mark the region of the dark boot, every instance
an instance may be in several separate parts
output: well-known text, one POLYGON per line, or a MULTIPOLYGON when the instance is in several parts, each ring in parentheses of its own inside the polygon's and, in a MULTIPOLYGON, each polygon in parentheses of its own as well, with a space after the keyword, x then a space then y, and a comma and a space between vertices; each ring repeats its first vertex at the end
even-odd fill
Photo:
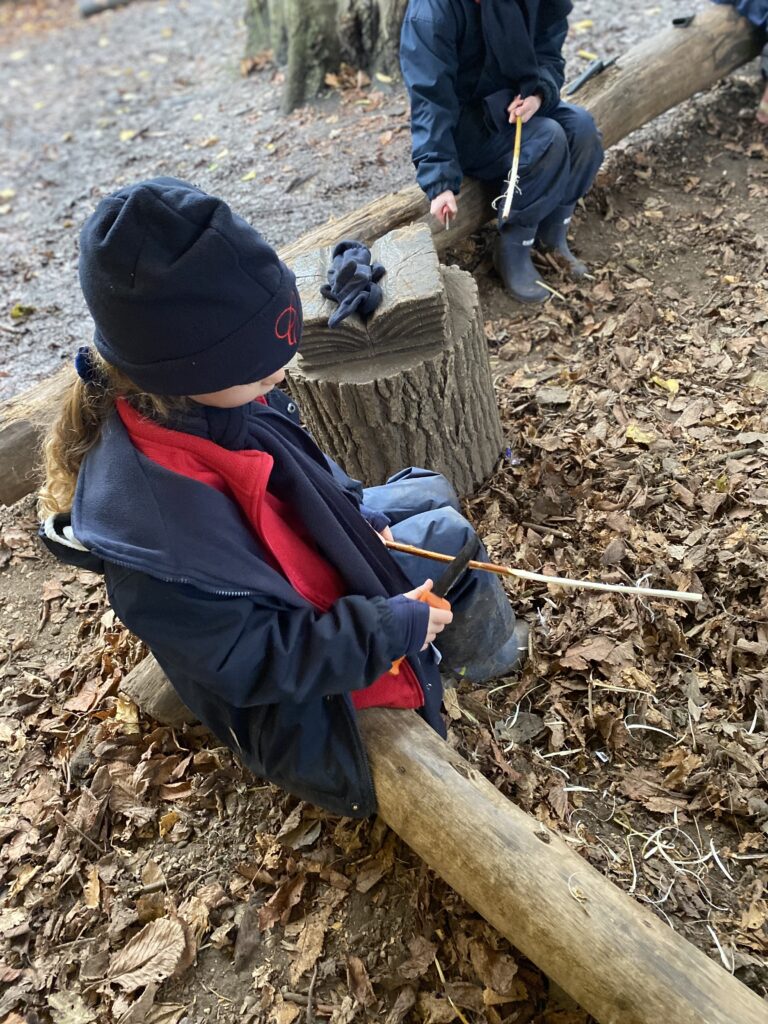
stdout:
POLYGON ((535 227, 515 225, 505 225, 500 229, 494 252, 494 265, 504 284, 505 289, 518 301, 526 303, 540 303, 549 298, 550 293, 539 282, 540 275, 534 266, 531 257, 533 242, 536 231, 535 227))
POLYGON ((437 644, 444 657, 444 663, 453 675, 477 684, 508 675, 520 668, 527 657, 529 628, 526 623, 517 619, 506 593, 498 577, 482 572, 469 572, 456 586, 456 596, 453 600, 454 621, 438 639, 437 644))
POLYGON ((569 226, 575 206, 558 206, 539 225, 536 237, 537 248, 544 252, 552 252, 559 256, 568 264, 570 272, 574 277, 583 277, 588 271, 587 266, 572 253, 568 245, 567 234, 569 226))
POLYGON ((455 671, 456 675, 472 683, 481 684, 494 679, 505 677, 520 669, 527 659, 528 649, 529 628, 526 622, 517 620, 511 634, 505 643, 498 649, 479 655, 455 671))

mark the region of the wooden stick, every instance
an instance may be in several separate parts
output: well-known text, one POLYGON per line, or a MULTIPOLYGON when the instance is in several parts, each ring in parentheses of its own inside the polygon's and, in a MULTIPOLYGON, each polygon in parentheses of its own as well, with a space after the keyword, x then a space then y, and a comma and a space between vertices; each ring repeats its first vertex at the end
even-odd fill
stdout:
POLYGON ((513 159, 507 182, 508 186, 502 213, 502 222, 506 220, 510 213, 519 175, 519 166, 521 146, 522 128, 522 118, 517 115, 515 138, 513 155, 513 159))
MULTIPOLYGON (((698 593, 656 589, 618 584, 609 584, 584 580, 576 580, 565 577, 545 575, 530 571, 497 565, 473 560, 469 562, 468 568, 522 579, 578 589, 586 589, 607 592, 677 600, 695 603, 702 600, 702 595, 698 593)), ((453 556, 440 553, 393 541, 385 540, 385 544, 389 549, 442 562, 451 562, 453 556)))
POLYGON ((536 284, 542 287, 550 293, 561 300, 565 302, 567 301, 564 295, 549 285, 541 279, 537 279, 536 284))

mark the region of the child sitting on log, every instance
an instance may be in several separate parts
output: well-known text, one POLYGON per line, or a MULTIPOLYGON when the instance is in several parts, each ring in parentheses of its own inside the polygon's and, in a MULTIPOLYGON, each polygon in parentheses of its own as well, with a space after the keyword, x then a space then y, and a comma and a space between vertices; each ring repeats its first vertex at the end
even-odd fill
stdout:
POLYGON ((366 491, 320 451, 300 423, 296 405, 277 387, 301 340, 302 316, 294 275, 254 229, 222 201, 176 179, 159 178, 129 186, 105 198, 85 224, 80 239, 80 283, 95 324, 94 347, 78 351, 77 376, 45 444, 47 478, 41 496, 43 540, 64 561, 104 574, 110 603, 121 620, 146 643, 187 706, 257 774, 336 813, 363 817, 377 808, 370 773, 356 722, 356 710, 372 706, 413 708, 442 734, 441 685, 435 641, 439 635, 444 663, 473 682, 508 674, 520 664, 527 647, 527 628, 516 620, 499 580, 485 573, 464 573, 450 594, 453 613, 417 600, 431 586, 420 558, 390 553, 381 538, 392 538, 455 555, 473 534, 445 477, 413 467, 366 491), (396 674, 390 667, 405 655, 396 674))
POLYGON ((568 248, 567 231, 576 203, 588 191, 604 156, 600 136, 592 117, 585 109, 560 101, 565 62, 562 54, 571 2, 563 0, 410 0, 402 27, 400 55, 402 72, 411 98, 412 153, 418 182, 430 201, 430 213, 443 223, 457 212, 462 175, 495 182, 498 195, 503 192, 512 161, 517 116, 523 121, 518 187, 509 218, 501 226, 494 254, 496 268, 507 290, 519 301, 536 303, 549 297, 530 258, 533 245, 559 254, 577 277, 587 270, 568 248))

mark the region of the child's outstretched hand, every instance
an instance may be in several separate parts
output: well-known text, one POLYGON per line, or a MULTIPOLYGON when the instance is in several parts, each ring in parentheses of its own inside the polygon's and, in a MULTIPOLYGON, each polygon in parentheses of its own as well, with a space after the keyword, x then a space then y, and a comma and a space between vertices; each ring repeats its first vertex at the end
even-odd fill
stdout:
MULTIPOLYGON (((425 642, 420 650, 424 650, 434 641, 436 637, 453 619, 452 611, 429 605, 429 620, 425 642)), ((432 591, 433 581, 428 579, 419 587, 403 595, 408 598, 417 601, 422 599, 422 595, 432 591)))

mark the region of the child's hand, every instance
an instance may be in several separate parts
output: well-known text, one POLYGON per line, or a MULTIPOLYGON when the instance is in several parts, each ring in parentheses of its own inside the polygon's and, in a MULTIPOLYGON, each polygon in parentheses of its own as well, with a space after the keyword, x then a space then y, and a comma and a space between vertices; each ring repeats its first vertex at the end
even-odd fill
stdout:
MULTIPOLYGON (((452 611, 433 607, 429 605, 429 620, 425 642, 420 650, 424 650, 434 641, 436 637, 453 619, 452 611)), ((427 579, 421 586, 403 595, 412 600, 420 600, 422 594, 430 592, 433 586, 433 580, 427 579)))
POLYGON ((528 122, 540 108, 542 104, 542 98, 535 94, 524 99, 519 95, 510 103, 507 109, 510 123, 514 123, 519 115, 524 123, 528 122))
POLYGON ((454 193, 450 190, 446 190, 437 196, 431 201, 430 210, 431 215, 437 219, 441 224, 445 225, 445 220, 446 214, 451 218, 455 217, 457 213, 457 199, 454 193))
POLYGON ((378 531, 377 535, 381 538, 382 542, 395 540, 391 529, 389 526, 385 526, 381 531, 378 531))

